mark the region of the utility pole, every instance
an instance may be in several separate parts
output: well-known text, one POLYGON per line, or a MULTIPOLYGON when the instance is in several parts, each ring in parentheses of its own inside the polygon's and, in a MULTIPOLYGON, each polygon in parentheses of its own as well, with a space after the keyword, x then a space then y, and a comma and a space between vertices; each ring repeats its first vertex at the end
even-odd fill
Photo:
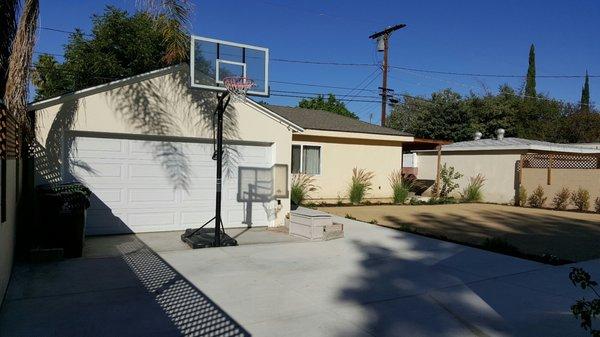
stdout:
POLYGON ((383 51, 384 55, 383 54, 382 74, 383 72, 382 81, 381 94, 382 98, 381 113, 381 125, 385 127, 386 114, 386 110, 388 94, 387 82, 388 64, 388 56, 389 38, 391 34, 395 31, 407 26, 404 24, 397 24, 397 25, 389 27, 379 32, 373 34, 368 38, 372 39, 376 39, 378 42, 378 51, 383 51))

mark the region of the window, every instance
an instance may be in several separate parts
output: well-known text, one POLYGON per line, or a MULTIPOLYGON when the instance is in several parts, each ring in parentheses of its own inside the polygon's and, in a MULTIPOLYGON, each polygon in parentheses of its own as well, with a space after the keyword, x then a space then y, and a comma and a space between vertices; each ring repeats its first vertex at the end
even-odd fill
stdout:
POLYGON ((291 172, 294 173, 301 173, 299 172, 316 175, 320 173, 321 163, 320 159, 321 151, 321 147, 317 146, 299 145, 292 145, 292 168, 291 172))
POLYGON ((294 173, 298 173, 300 172, 301 158, 301 146, 299 145, 293 145, 292 148, 292 156, 291 165, 292 167, 291 172, 294 173))

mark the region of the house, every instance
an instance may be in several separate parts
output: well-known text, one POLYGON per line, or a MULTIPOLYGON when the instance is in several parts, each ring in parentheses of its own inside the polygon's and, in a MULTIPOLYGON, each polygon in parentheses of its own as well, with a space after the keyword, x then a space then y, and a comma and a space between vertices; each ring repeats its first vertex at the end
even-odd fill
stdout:
MULTIPOLYGON (((486 179, 484 190, 484 201, 507 204, 515 202, 521 181, 528 192, 532 192, 538 185, 542 185, 546 190, 546 195, 551 198, 563 185, 568 186, 572 190, 578 186, 589 188, 593 195, 600 195, 600 170, 586 170, 600 164, 600 149, 569 144, 563 144, 518 138, 505 138, 501 136, 494 139, 478 139, 443 145, 439 154, 440 167, 445 164, 453 167, 464 176, 457 180, 461 190, 468 184, 469 178, 481 173, 486 179), (545 167, 526 167, 524 171, 520 165, 529 163, 526 155, 537 155, 539 161, 545 161, 545 167), (555 156, 562 156, 562 164, 557 160, 551 165, 553 171, 547 170, 548 158, 549 153, 555 156), (548 172, 554 172, 554 184, 548 176, 548 172), (573 163, 577 163, 583 167, 574 166, 573 163), (525 173, 525 177, 520 173, 521 169, 525 173), (559 179, 566 182, 563 184, 559 183, 559 179)), ((438 150, 415 150, 418 157, 418 179, 436 180, 438 167, 438 150)))
POLYGON ((393 193, 388 179, 391 172, 402 168, 402 147, 404 143, 410 142, 414 139, 412 135, 393 129, 370 124, 362 121, 326 111, 291 107, 268 105, 267 108, 282 117, 302 127, 304 131, 292 133, 292 150, 291 173, 306 173, 314 176, 317 190, 310 194, 311 201, 333 203, 340 201, 347 201, 348 186, 351 180, 353 167, 364 169, 374 173, 372 189, 365 198, 371 201, 390 201, 393 193))
MULTIPOLYGON (((173 66, 30 104, 29 108, 35 119, 37 142, 34 147, 36 185, 78 181, 89 187, 93 193, 87 216, 87 234, 106 234, 178 230, 199 226, 213 217, 215 194, 215 169, 213 141, 213 120, 217 94, 210 91, 190 89, 187 66, 173 66)), ((387 179, 390 172, 402 166, 402 143, 413 139, 410 135, 326 112, 273 106, 263 106, 249 100, 244 102, 232 101, 224 116, 224 136, 225 140, 222 214, 225 227, 268 226, 282 225, 290 207, 289 193, 291 173, 302 172, 314 174, 320 189, 313 197, 323 200, 334 201, 345 196, 354 166, 375 172, 374 187, 370 197, 377 199, 391 198, 391 192, 387 179)))
POLYGON ((16 242, 17 222, 19 214, 19 205, 21 200, 23 185, 22 187, 23 167, 19 152, 20 150, 18 124, 16 120, 7 110, 2 100, 0 100, 0 305, 4 297, 7 288, 11 273, 16 242))

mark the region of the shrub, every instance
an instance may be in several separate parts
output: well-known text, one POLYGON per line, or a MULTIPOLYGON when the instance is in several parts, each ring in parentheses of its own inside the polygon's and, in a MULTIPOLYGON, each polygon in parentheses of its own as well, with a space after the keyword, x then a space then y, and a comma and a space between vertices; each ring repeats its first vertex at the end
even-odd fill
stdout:
POLYGON ((482 190, 486 179, 482 174, 478 174, 474 177, 470 177, 469 184, 465 187, 461 193, 461 197, 462 201, 467 202, 479 202, 483 200, 483 195, 482 190))
POLYGON ((368 192, 371 188, 372 184, 371 180, 373 179, 374 173, 363 169, 359 169, 355 167, 353 169, 353 173, 352 178, 349 189, 349 197, 350 201, 354 204, 359 204, 364 198, 368 192))
POLYGON ((600 213, 600 197, 597 197, 595 200, 595 211, 598 213, 600 213))
POLYGON ((554 197, 552 202, 554 209, 561 210, 565 210, 569 204, 569 199, 571 195, 571 193, 567 187, 563 187, 554 197))
POLYGON ((590 203, 590 193, 586 190, 580 187, 577 191, 572 193, 571 198, 572 203, 574 204, 577 209, 581 211, 585 211, 589 209, 590 203))
POLYGON ((526 206, 527 200, 527 192, 526 190, 522 185, 519 189, 518 202, 519 206, 523 207, 526 206))
POLYGON ((461 178, 464 176, 460 173, 456 171, 453 166, 447 166, 445 162, 442 168, 441 167, 440 173, 441 187, 436 184, 433 190, 437 193, 439 188, 439 197, 446 197, 454 190, 459 187, 459 184, 454 181, 461 178))
POLYGON ((345 217, 346 219, 357 220, 357 219, 349 214, 346 214, 345 217))
POLYGON ((511 244, 506 240, 502 238, 494 237, 492 238, 486 238, 482 244, 482 248, 492 251, 504 254, 511 255, 519 255, 519 249, 511 244))
POLYGON ((538 186, 533 192, 529 198, 528 197, 528 202, 531 207, 539 208, 543 207, 547 199, 544 195, 544 191, 542 187, 538 186))
POLYGON ((378 224, 378 221, 375 219, 373 219, 368 222, 371 224, 378 224))
POLYGON ((299 205, 304 201, 310 197, 310 192, 316 191, 319 188, 314 184, 315 178, 311 175, 302 173, 292 174, 292 179, 291 194, 290 198, 292 203, 299 205))
POLYGON ((405 179, 400 170, 393 170, 388 178, 393 191, 393 203, 398 204, 404 204, 409 195, 412 185, 412 181, 405 179))

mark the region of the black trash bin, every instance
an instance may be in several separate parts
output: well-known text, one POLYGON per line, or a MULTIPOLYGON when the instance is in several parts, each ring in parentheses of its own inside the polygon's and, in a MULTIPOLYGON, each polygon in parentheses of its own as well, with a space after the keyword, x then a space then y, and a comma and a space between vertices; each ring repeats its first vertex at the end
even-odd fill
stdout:
POLYGON ((38 196, 41 207, 42 215, 42 220, 40 244, 45 247, 54 248, 58 247, 63 248, 65 258, 82 257, 85 230, 86 214, 86 209, 90 206, 89 197, 91 193, 89 189, 80 183, 68 183, 66 184, 38 186, 38 196))

